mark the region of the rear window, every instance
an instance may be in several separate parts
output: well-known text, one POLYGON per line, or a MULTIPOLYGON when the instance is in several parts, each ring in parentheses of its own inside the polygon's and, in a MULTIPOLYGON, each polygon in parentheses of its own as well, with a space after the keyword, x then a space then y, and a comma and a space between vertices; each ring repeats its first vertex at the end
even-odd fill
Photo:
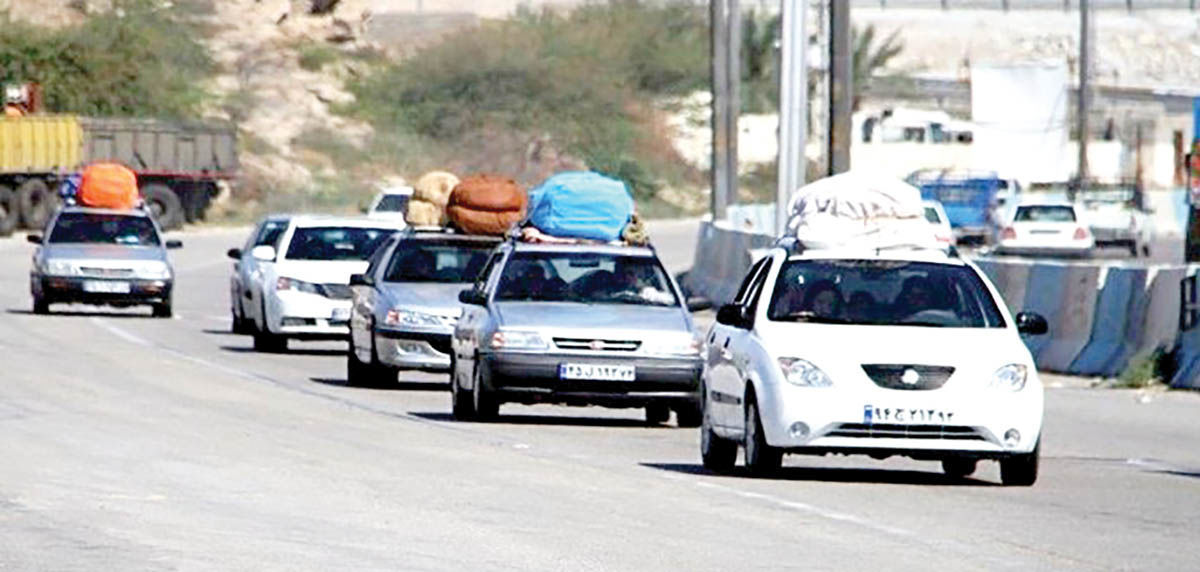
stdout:
POLYGON ((1036 205, 1034 206, 1024 206, 1018 207, 1014 219, 1017 222, 1076 222, 1076 217, 1073 207, 1064 205, 1036 205))
POLYGON ((58 217, 48 238, 48 243, 115 244, 133 246, 160 246, 159 236, 150 219, 143 216, 133 216, 118 214, 81 213, 64 213, 58 217))

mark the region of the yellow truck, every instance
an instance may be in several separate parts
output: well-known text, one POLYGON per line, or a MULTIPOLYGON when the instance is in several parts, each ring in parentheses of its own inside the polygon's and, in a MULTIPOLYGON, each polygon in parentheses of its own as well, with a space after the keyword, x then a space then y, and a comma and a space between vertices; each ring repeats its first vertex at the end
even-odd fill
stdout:
POLYGON ((31 115, 23 117, 0 117, 0 236, 8 234, 18 227, 40 229, 57 206, 59 185, 87 164, 98 161, 113 161, 125 164, 136 172, 142 197, 161 225, 169 229, 202 219, 221 181, 235 179, 238 171, 236 127, 228 122, 173 122, 137 119, 101 119, 67 115, 31 115))

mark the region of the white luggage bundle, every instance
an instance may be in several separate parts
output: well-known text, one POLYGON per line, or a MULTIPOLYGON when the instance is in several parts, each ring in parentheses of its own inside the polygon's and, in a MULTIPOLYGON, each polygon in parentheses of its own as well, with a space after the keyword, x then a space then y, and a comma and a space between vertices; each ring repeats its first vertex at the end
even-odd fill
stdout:
POLYGON ((798 189, 791 199, 786 236, 793 236, 806 249, 843 249, 940 248, 931 224, 926 221, 920 190, 900 180, 861 172, 852 171, 815 181, 798 189))

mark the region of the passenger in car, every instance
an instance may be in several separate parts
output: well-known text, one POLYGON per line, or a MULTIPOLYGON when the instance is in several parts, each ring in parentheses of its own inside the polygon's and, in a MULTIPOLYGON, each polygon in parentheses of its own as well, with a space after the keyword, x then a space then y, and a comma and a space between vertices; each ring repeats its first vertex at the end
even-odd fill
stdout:
POLYGON ((923 276, 913 276, 906 279, 903 283, 902 288, 893 305, 893 312, 898 317, 908 316, 934 307, 933 292, 933 286, 929 279, 923 276))
POLYGON ((806 290, 803 307, 804 311, 811 312, 816 316, 827 318, 841 318, 844 307, 844 300, 838 287, 833 281, 825 279, 816 282, 806 290))
POLYGON ((847 306, 847 318, 852 321, 857 322, 871 322, 878 319, 878 304, 874 297, 868 292, 859 290, 854 292, 850 297, 847 306))

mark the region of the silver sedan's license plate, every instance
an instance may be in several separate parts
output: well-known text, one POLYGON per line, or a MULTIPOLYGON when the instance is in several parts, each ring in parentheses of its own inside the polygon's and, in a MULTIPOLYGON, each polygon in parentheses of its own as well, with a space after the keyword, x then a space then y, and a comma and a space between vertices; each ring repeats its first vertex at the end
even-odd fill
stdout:
POLYGON ((82 287, 85 292, 94 293, 103 293, 126 294, 131 292, 131 286, 129 282, 117 281, 88 280, 83 282, 82 287))
POLYGON ((919 425, 923 424, 932 425, 947 425, 952 423, 955 413, 943 410, 926 408, 894 408, 865 405, 863 415, 865 424, 880 423, 895 423, 919 425))
POLYGON ((592 364, 575 364, 568 363, 559 365, 559 379, 571 380, 629 381, 635 381, 635 370, 634 366, 592 364))

